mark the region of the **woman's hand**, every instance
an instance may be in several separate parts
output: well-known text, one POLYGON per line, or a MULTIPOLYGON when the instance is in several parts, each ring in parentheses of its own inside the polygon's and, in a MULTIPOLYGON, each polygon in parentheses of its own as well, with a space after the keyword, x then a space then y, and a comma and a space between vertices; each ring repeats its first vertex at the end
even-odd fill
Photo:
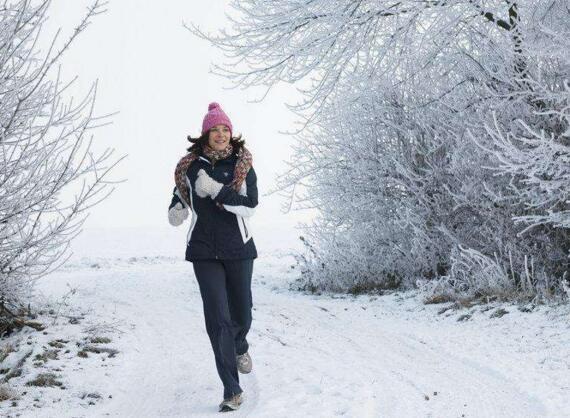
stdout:
POLYGON ((168 211, 168 217, 169 223, 173 226, 178 226, 182 224, 184 220, 188 217, 189 213, 188 209, 184 207, 179 201, 168 211))
POLYGON ((198 172, 198 177, 195 183, 196 191, 197 195, 203 198, 210 196, 213 200, 222 188, 223 184, 218 182, 214 180, 201 168, 198 172))

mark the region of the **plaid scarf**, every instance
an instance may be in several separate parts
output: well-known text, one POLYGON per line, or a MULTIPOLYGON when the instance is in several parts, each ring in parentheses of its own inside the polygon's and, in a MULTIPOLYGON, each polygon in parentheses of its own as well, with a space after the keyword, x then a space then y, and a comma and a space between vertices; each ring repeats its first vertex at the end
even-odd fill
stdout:
MULTIPOLYGON (((187 170, 191 163, 199 157, 198 153, 194 152, 190 152, 179 161, 175 170, 175 184, 185 204, 191 209, 191 201, 188 188, 185 179, 187 170)), ((235 166, 233 181, 228 185, 238 192, 239 192, 249 170, 252 166, 252 154, 243 145, 237 154, 238 160, 235 166)), ((217 151, 205 144, 203 148, 204 155, 210 159, 213 165, 219 160, 229 157, 233 151, 233 147, 230 143, 224 150, 217 151)), ((223 206, 218 204, 219 208, 223 206)))

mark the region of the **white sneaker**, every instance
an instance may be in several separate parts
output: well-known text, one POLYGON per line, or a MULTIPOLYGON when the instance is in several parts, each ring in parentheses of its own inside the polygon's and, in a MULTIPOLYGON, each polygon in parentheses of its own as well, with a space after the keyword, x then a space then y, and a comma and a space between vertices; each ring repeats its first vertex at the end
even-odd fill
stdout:
POLYGON ((238 409, 243 401, 243 395, 242 397, 243 392, 241 393, 233 396, 222 401, 219 406, 219 412, 225 412, 234 411, 238 409))
POLYGON ((236 357, 238 371, 243 374, 247 374, 251 372, 252 368, 252 360, 249 354, 247 352, 245 353, 236 357))

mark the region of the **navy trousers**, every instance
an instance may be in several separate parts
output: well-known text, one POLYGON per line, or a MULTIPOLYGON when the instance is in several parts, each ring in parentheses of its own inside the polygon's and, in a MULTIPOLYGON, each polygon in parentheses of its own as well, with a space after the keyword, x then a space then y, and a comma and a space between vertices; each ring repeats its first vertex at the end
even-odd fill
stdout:
POLYGON ((246 337, 251 325, 252 319, 251 310, 252 306, 251 280, 253 268, 253 259, 246 259, 242 260, 205 260, 193 261, 193 267, 199 286, 203 304, 206 328, 214 354, 217 371, 224 387, 224 399, 242 392, 239 382, 236 359, 236 355, 243 354, 248 351, 249 346, 246 337))

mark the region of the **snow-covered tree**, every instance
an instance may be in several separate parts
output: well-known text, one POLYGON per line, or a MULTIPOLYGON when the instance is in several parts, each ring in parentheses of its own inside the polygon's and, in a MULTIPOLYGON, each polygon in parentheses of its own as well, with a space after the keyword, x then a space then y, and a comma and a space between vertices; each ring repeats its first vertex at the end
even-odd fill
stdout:
POLYGON ((234 0, 233 28, 215 35, 202 33, 196 25, 189 28, 225 51, 229 61, 214 68, 241 87, 260 85, 269 88, 281 82, 298 84, 305 100, 291 108, 302 118, 303 126, 290 169, 280 179, 279 190, 290 190, 300 207, 316 207, 321 215, 307 230, 305 240, 309 251, 301 257, 309 287, 340 290, 389 286, 422 278, 460 284, 461 292, 482 295, 484 286, 496 293, 496 288, 524 290, 536 294, 552 294, 570 268, 568 237, 568 151, 569 9, 566 1, 502 0, 413 1, 321 0, 274 1, 234 0), (473 282, 452 278, 483 277, 476 270, 506 273, 493 275, 499 282, 473 287, 473 282))
POLYGON ((88 209, 109 195, 107 174, 118 161, 111 159, 112 150, 107 150, 96 155, 91 150, 92 130, 105 122, 93 114, 96 85, 79 102, 65 96, 71 83, 60 80, 57 66, 62 55, 95 15, 102 11, 100 2, 94 2, 68 39, 60 42, 58 35, 54 38, 48 51, 42 53, 38 46, 50 1, 12 0, 0 4, 0 299, 4 308, 13 308, 26 301, 34 281, 65 261, 70 241, 79 233, 88 209))
MULTIPOLYGON (((338 97, 338 85, 352 81, 352 88, 366 92, 367 80, 395 80, 417 75, 425 67, 444 60, 448 63, 447 72, 441 75, 445 77, 462 56, 479 66, 476 48, 497 46, 498 41, 508 57, 511 74, 499 81, 514 85, 525 80, 527 74, 520 9, 531 12, 536 1, 492 0, 406 0, 402 1, 386 0, 278 0, 269 2, 261 0, 235 0, 231 3, 235 13, 230 15, 232 30, 223 30, 217 35, 205 34, 195 24, 189 27, 194 33, 212 42, 226 52, 228 62, 214 67, 219 74, 234 80, 237 85, 244 86, 261 85, 270 88, 279 82, 294 83, 301 81, 311 81, 301 89, 307 99, 293 108, 300 112, 307 110, 313 117, 326 101, 338 97), (413 61, 416 67, 413 74, 401 70, 401 61, 413 61)), ((447 87, 452 90, 456 84, 450 83, 447 87)), ((482 67, 482 71, 492 70, 482 67)))

